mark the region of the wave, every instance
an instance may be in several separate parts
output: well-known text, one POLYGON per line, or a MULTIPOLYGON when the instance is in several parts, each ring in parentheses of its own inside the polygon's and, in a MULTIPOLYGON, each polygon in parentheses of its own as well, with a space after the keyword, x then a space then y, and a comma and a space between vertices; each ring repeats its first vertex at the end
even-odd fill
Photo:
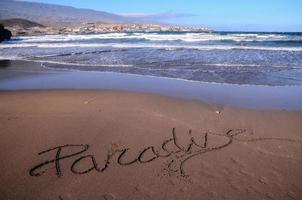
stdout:
POLYGON ((176 41, 193 42, 216 41, 223 41, 246 42, 250 42, 257 41, 261 42, 266 41, 302 41, 302 35, 296 35, 274 34, 264 34, 248 33, 244 34, 234 33, 230 34, 210 33, 169 33, 171 34, 165 33, 101 33, 103 34, 79 35, 56 35, 34 36, 16 37, 15 40, 24 43, 47 42, 60 42, 79 41, 103 39, 103 40, 110 39, 130 39, 156 41, 176 41))
POLYGON ((135 48, 152 48, 163 49, 169 51, 181 50, 185 49, 200 50, 255 50, 278 51, 302 51, 302 47, 286 47, 280 46, 282 47, 259 46, 251 46, 229 45, 182 45, 184 44, 178 45, 167 45, 159 44, 141 43, 137 44, 129 43, 105 43, 107 44, 101 43, 30 43, 32 44, 24 43, 6 43, 0 45, 0 49, 21 48, 73 48, 77 47, 84 48, 95 48, 99 47, 118 48, 124 48, 128 49, 135 48))
MULTIPOLYGON (((290 87, 291 88, 296 87, 300 87, 300 85, 298 84, 285 84, 281 85, 261 84, 257 84, 239 83, 235 83, 221 82, 211 81, 193 80, 184 78, 176 77, 172 77, 160 75, 156 75, 140 74, 127 72, 109 71, 104 71, 86 70, 80 69, 68 68, 68 64, 69 66, 71 64, 61 63, 56 63, 54 64, 59 64, 63 65, 58 68, 59 67, 55 67, 47 65, 47 63, 51 64, 54 62, 50 62, 46 61, 41 63, 41 66, 48 69, 52 69, 68 71, 73 72, 97 73, 108 74, 117 74, 134 76, 145 77, 156 78, 174 80, 184 81, 188 82, 197 83, 211 84, 216 85, 228 85, 244 87, 268 87, 273 88, 271 87, 278 88, 290 87)), ((42 61, 37 61, 40 62, 42 61)))
MULTIPOLYGON (((108 69, 102 70, 98 70, 98 68, 86 68, 89 66, 110 67, 114 68, 117 67, 121 67, 140 68, 134 65, 113 64, 113 65, 108 64, 99 65, 79 63, 72 63, 52 61, 42 60, 34 60, 22 58, 18 59, 16 58, 13 60, 18 60, 31 61, 40 63, 42 67, 51 69, 67 71, 91 72, 96 73, 105 73, 130 74, 134 76, 155 77, 165 78, 170 79, 174 79, 193 82, 204 83, 224 84, 231 85, 242 85, 240 86, 249 85, 257 86, 259 85, 263 86, 276 87, 282 87, 287 86, 291 87, 300 85, 301 79, 295 78, 296 82, 292 83, 292 82, 269 83, 271 82, 265 83, 259 83, 255 80, 257 82, 246 83, 242 83, 239 81, 238 83, 232 82, 222 82, 214 80, 205 80, 201 79, 199 80, 193 79, 189 76, 181 76, 175 77, 174 74, 176 72, 178 72, 176 68, 170 69, 164 69, 164 71, 173 71, 173 74, 173 75, 165 73, 166 74, 158 73, 150 73, 152 74, 141 73, 135 70, 133 71, 120 71, 113 69, 112 70, 108 69), (88 66, 86 67, 75 67, 77 66, 88 66)), ((237 66, 239 65, 233 64, 228 64, 220 63, 214 64, 204 64, 206 65, 223 66, 227 67, 231 66, 237 66)), ((267 67, 264 65, 255 65, 243 64, 239 66, 246 67, 252 67, 256 66, 263 67, 267 67)), ((149 71, 161 70, 163 69, 141 68, 149 71)), ((289 77, 281 76, 280 79, 288 79, 289 77)), ((204 70, 208 72, 213 70, 204 70)), ((0 56, 0 60, 4 57, 0 56)), ((201 69, 195 69, 199 71, 201 69)), ((188 69, 191 71, 193 69, 188 69)), ((212 71, 215 73, 215 70, 212 71)))
POLYGON ((95 44, 91 43, 4 43, 0 45, 0 49, 11 48, 30 48, 34 47, 41 48, 62 48, 79 47, 104 47, 108 46, 108 47, 110 46, 106 44, 94 43, 95 44))
MULTIPOLYGON (((58 57, 64 55, 64 54, 56 54, 51 55, 48 55, 32 57, 8 56, 0 56, 0 60, 20 60, 36 62, 54 64, 70 66, 76 66, 97 67, 126 67, 139 68, 151 70, 155 70, 153 71, 160 70, 171 71, 175 70, 177 71, 179 69, 159 68, 153 68, 147 67, 145 66, 150 66, 149 63, 137 64, 109 64, 89 63, 82 63, 66 61, 59 61, 47 60, 47 58, 52 57, 58 57)), ((260 68, 261 67, 266 69, 267 65, 259 64, 253 64, 231 63, 200 63, 199 66, 206 66, 227 67, 242 67, 244 68, 249 67, 253 68, 256 67, 260 68)), ((280 65, 271 65, 271 67, 276 68, 285 68, 294 70, 301 71, 302 69, 301 67, 294 66, 280 65)), ((198 68, 197 68, 197 70, 202 70, 198 68)), ((78 71, 82 71, 84 70, 80 70, 78 71)), ((207 71, 209 71, 208 68, 207 71)), ((194 69, 189 69, 192 70, 194 69)))

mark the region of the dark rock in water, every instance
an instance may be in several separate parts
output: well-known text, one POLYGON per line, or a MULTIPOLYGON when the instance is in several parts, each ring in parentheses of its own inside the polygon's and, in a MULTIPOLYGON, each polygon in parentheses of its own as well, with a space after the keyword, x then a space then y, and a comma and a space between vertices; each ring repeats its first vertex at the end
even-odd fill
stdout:
POLYGON ((12 35, 11 31, 8 30, 4 28, 4 26, 0 24, 0 42, 4 41, 5 40, 10 40, 12 35))

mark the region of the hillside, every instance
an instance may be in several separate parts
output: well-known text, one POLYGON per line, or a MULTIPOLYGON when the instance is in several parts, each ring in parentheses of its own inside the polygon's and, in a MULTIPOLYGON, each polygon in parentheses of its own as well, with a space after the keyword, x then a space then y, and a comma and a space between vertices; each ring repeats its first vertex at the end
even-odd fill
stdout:
POLYGON ((31 21, 23 19, 15 18, 11 19, 6 19, 0 20, 0 24, 1 24, 6 27, 18 26, 24 28, 40 27, 44 27, 44 25, 31 21))
POLYGON ((68 6, 55 5, 51 4, 18 1, 10 0, 1 0, 0 13, 0 19, 16 18, 20 18, 32 21, 36 21, 43 24, 51 22, 92 22, 101 21, 107 23, 129 23, 133 21, 133 18, 129 18, 106 12, 101 11, 97 11, 89 9, 80 9, 68 6))
POLYGON ((182 26, 155 23, 151 20, 143 17, 126 16, 122 16, 106 12, 89 9, 81 9, 68 6, 64 6, 52 4, 38 3, 24 1, 6 0, 0 0, 0 24, 2 24, 12 32, 13 36, 28 35, 63 34, 91 34, 113 32, 156 32, 161 31, 184 32, 188 31, 195 32, 208 32, 212 30, 205 28, 184 27, 182 26))

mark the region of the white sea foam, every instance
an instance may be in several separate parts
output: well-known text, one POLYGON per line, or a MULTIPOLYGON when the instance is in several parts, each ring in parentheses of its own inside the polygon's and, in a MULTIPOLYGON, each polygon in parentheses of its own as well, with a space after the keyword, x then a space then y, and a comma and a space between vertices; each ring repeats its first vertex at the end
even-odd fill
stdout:
POLYGON ((32 36, 16 37, 14 40, 6 42, 0 44, 0 49, 9 48, 69 48, 78 47, 83 48, 104 47, 127 48, 164 48, 167 50, 186 49, 209 50, 218 49, 222 50, 239 49, 269 50, 286 51, 302 51, 302 47, 300 46, 293 47, 283 46, 264 46, 260 44, 257 46, 246 45, 245 42, 254 41, 302 41, 302 35, 298 35, 270 34, 246 33, 220 34, 222 33, 184 33, 180 34, 144 33, 105 33, 103 34, 79 35, 56 35, 32 36), (236 41, 236 44, 228 43, 208 43, 211 41, 236 41), (120 39, 128 39, 130 40, 121 42, 120 39), (108 41, 103 41, 103 39, 111 39, 108 41))
POLYGON ((215 41, 220 41, 227 40, 239 42, 262 41, 277 41, 281 40, 286 41, 302 41, 302 36, 289 36, 278 34, 259 34, 253 33, 239 34, 230 34, 208 33, 193 33, 171 34, 149 33, 105 33, 103 34, 79 35, 52 35, 40 36, 20 37, 16 37, 17 40, 21 40, 22 43, 48 42, 57 42, 80 41, 86 40, 105 39, 141 39, 153 41, 179 41, 192 42, 215 41))
POLYGON ((255 46, 251 46, 229 45, 188 45, 184 44, 178 45, 170 45, 143 43, 80 43, 74 42, 76 43, 5 43, 0 45, 0 49, 11 48, 75 48, 73 47, 88 48, 106 47, 117 48, 155 48, 169 50, 171 51, 181 49, 209 50, 257 50, 280 51, 302 51, 302 47, 283 47, 255 46))
POLYGON ((11 48, 35 48, 33 47, 40 48, 64 48, 81 47, 111 47, 110 43, 109 45, 100 43, 6 43, 0 45, 0 49, 11 48))

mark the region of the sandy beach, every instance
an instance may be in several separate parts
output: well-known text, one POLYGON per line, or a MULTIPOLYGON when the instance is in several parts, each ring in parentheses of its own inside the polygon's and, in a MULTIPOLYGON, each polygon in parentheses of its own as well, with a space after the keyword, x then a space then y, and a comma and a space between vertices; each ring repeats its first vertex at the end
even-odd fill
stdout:
POLYGON ((0 200, 302 200, 302 38, 301 13, 302 1, 193 1, 147 1, 69 1, 47 0, 0 0, 0 200))
POLYGON ((0 106, 1 184, 0 189, 1 199, 134 199, 302 199, 302 134, 302 111, 260 111, 234 108, 195 100, 187 100, 148 94, 113 91, 87 90, 37 90, 33 91, 0 91, 0 106))

